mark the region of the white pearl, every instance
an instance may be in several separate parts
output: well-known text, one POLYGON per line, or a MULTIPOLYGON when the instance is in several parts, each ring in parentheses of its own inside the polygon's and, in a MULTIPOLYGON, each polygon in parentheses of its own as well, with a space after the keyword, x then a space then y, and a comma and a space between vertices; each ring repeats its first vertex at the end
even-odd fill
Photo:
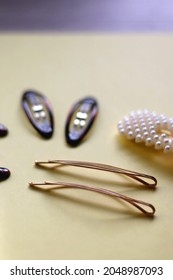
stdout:
POLYGON ((146 146, 150 146, 153 145, 153 142, 151 138, 149 137, 148 137, 145 142, 146 146))
POLYGON ((130 125, 130 122, 129 121, 125 121, 125 125, 128 126, 130 125))
POLYGON ((144 109, 143 113, 144 111, 144 114, 148 115, 146 114, 149 114, 149 110, 148 109, 144 109))
POLYGON ((156 111, 155 113, 154 111, 151 113, 153 117, 157 117, 156 111))
POLYGON ((138 134, 140 133, 140 129, 138 127, 136 130, 135 128, 135 133, 138 134))
POLYGON ((134 124, 134 129, 139 129, 139 125, 138 124, 134 124))
POLYGON ((154 135, 153 139, 155 143, 159 140, 159 136, 157 135, 158 134, 154 135))
POLYGON ((147 130, 146 126, 142 128, 143 133, 147 132, 147 130))
POLYGON ((154 125, 150 125, 149 128, 150 130, 154 130, 155 126, 154 128, 154 125))
POLYGON ((118 131, 120 131, 120 135, 121 133, 122 135, 126 133, 125 132, 124 128, 122 128, 118 131))
POLYGON ((153 126, 153 122, 151 120, 149 121, 148 122, 148 126, 153 126))
POLYGON ((132 131, 129 131, 127 135, 127 137, 129 140, 134 139, 134 135, 132 131))
POLYGON ((119 131, 121 129, 123 129, 123 125, 120 125, 119 123, 118 127, 119 131))
POLYGON ((123 120, 126 121, 130 120, 129 119, 128 115, 127 117, 126 115, 123 120))
POLYGON ((171 151, 171 147, 168 145, 166 145, 164 149, 164 152, 167 153, 171 151))
POLYGON ((150 132, 151 135, 154 136, 155 136, 156 132, 153 128, 150 132))
POLYGON ((131 131, 132 128, 131 125, 127 125, 127 130, 130 131, 131 131))
POLYGON ((144 132, 143 135, 145 139, 149 136, 148 132, 144 132))
POLYGON ((140 123, 141 127, 146 127, 146 123, 144 122, 142 122, 140 123))
POLYGON ((140 110, 139 111, 138 109, 137 114, 139 117, 142 113, 142 111, 140 110))
POLYGON ((160 127, 160 125, 161 125, 159 120, 155 121, 155 123, 156 127, 160 127))
POLYGON ((168 136, 164 133, 163 133, 159 136, 163 139, 167 137, 168 136))
POLYGON ((143 141, 142 137, 139 133, 137 136, 136 134, 135 141, 137 143, 139 143, 143 141))
POLYGON ((162 149, 163 147, 162 143, 159 141, 158 140, 155 144, 155 149, 158 150, 162 149))
POLYGON ((167 138, 165 138, 163 142, 164 142, 165 145, 168 145, 169 143, 169 139, 167 138))
POLYGON ((135 116, 135 112, 133 111, 131 111, 130 114, 130 116, 134 117, 135 116))

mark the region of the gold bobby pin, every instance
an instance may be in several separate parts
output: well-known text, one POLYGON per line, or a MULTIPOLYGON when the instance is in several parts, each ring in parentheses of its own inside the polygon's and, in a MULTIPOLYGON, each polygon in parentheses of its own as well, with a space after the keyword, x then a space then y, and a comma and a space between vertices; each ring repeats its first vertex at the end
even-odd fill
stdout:
MULTIPOLYGON (((99 170, 116 173, 120 174, 125 175, 133 179, 138 181, 144 185, 151 188, 155 188, 157 184, 157 181, 155 177, 149 175, 128 170, 113 166, 104 164, 88 162, 81 161, 61 160, 50 160, 48 161, 35 161, 35 165, 40 166, 54 165, 53 166, 53 168, 55 168, 66 165, 93 169, 99 170), (147 179, 152 181, 152 183, 150 183, 143 179, 147 179)), ((139 200, 117 193, 113 191, 101 188, 97 188, 92 186, 88 186, 80 184, 63 182, 55 182, 47 181, 43 183, 35 183, 31 182, 28 186, 33 187, 47 191, 57 189, 63 187, 69 187, 88 190, 100 193, 114 197, 125 201, 129 203, 135 207, 148 216, 153 216, 155 212, 155 209, 153 205, 149 203, 139 200), (150 211, 147 210, 143 207, 150 208, 150 211)))

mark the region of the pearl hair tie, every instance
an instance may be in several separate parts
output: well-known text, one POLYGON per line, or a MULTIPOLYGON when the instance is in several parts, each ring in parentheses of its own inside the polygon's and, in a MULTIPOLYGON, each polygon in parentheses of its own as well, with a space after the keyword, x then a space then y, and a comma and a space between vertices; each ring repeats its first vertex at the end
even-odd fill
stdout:
POLYGON ((162 150, 166 153, 173 152, 173 118, 169 118, 162 114, 158 116, 155 112, 151 112, 147 110, 142 111, 138 111, 136 112, 132 111, 129 115, 124 117, 118 124, 118 128, 121 135, 124 135, 127 139, 131 140, 135 140, 136 143, 144 142, 146 146, 153 146, 157 150, 162 150))

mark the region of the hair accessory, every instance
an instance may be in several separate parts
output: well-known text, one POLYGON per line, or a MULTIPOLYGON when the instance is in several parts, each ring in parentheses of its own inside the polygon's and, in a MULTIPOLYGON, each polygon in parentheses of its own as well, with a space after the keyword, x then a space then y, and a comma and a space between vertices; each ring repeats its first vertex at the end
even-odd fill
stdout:
POLYGON ((7 135, 8 133, 8 129, 2 124, 0 124, 0 137, 3 137, 7 135))
POLYGON ((153 146, 157 150, 162 150, 167 153, 173 151, 173 118, 169 118, 162 114, 158 116, 155 112, 151 112, 147 110, 142 111, 138 111, 136 112, 132 111, 129 115, 124 117, 118 124, 118 128, 121 135, 124 135, 127 139, 131 140, 135 140, 136 143, 144 142, 146 146, 153 146))
POLYGON ((0 181, 4 181, 4 180, 8 179, 11 173, 10 173, 9 169, 2 167, 0 167, 0 181))
MULTIPOLYGON (((155 177, 149 175, 128 170, 104 164, 88 162, 81 161, 61 160, 51 160, 49 161, 37 161, 36 160, 35 165, 39 166, 48 167, 50 164, 52 168, 56 168, 62 166, 73 166, 86 168, 93 169, 110 172, 116 173, 120 174, 125 175, 133 179, 138 181, 144 185, 150 188, 155 188, 157 184, 157 181, 155 177), (147 180, 151 181, 152 182, 148 182, 147 180)), ((36 188, 44 190, 50 190, 57 189, 61 187, 69 187, 88 190, 93 191, 107 195, 112 196, 125 201, 129 203, 138 209, 145 214, 149 216, 153 216, 155 212, 155 209, 153 205, 149 203, 126 196, 123 195, 106 189, 93 187, 94 186, 88 186, 80 184, 76 184, 67 182, 55 182, 47 181, 43 183, 34 183, 32 181, 29 185, 36 188), (150 211, 146 210, 145 207, 150 209, 150 211)))
POLYGON ((86 98, 80 100, 76 103, 73 106, 68 115, 65 127, 65 134, 66 140, 68 144, 74 147, 80 144, 80 143, 86 135, 92 126, 98 112, 98 106, 97 102, 94 98, 90 97, 86 97, 86 98))
POLYGON ((27 91, 23 94, 22 99, 22 105, 28 119, 32 125, 42 137, 48 139, 49 137, 50 139, 53 134, 54 126, 53 115, 52 110, 47 98, 41 94, 37 92, 30 90, 32 91, 27 91))

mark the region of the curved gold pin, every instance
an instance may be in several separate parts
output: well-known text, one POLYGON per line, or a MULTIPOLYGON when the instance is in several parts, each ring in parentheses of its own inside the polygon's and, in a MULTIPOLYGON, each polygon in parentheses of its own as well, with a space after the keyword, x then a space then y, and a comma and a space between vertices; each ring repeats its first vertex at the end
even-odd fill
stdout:
MULTIPOLYGON (((137 181, 150 188, 154 189, 157 184, 156 178, 150 175, 129 170, 109 165, 105 164, 90 162, 81 161, 65 160, 49 160, 47 161, 35 161, 35 165, 44 167, 48 168, 50 166, 53 168, 57 168, 61 166, 71 166, 98 170, 115 173, 127 176, 137 181)), ((81 184, 74 183, 68 182, 58 182, 46 181, 43 183, 32 183, 34 182, 29 183, 29 187, 40 189, 45 191, 49 191, 57 189, 66 187, 67 188, 73 188, 87 190, 92 191, 113 197, 117 198, 126 202, 130 204, 146 215, 151 217, 155 214, 155 209, 153 205, 149 203, 129 197, 113 191, 107 189, 101 188, 97 188, 93 186, 89 186, 81 184)))
POLYGON ((65 160, 50 160, 46 161, 35 161, 35 165, 39 166, 43 166, 52 165, 53 168, 57 168, 61 166, 70 166, 86 168, 99 170, 109 172, 115 173, 127 176, 137 181, 150 188, 155 188, 157 184, 157 179, 153 176, 146 174, 133 171, 117 167, 105 164, 90 162, 81 161, 65 160))
POLYGON ((154 215, 155 211, 155 209, 153 205, 149 203, 139 200, 117 193, 116 192, 101 188, 97 188, 92 186, 88 186, 80 184, 63 182, 55 182, 47 181, 43 183, 32 183, 34 182, 29 183, 29 186, 33 188, 42 189, 40 190, 48 191, 66 187, 67 188, 73 188, 87 190, 99 193, 113 197, 117 198, 126 202, 137 208, 139 210, 146 215, 151 217, 154 215), (150 211, 148 210, 146 209, 150 209, 150 211))

